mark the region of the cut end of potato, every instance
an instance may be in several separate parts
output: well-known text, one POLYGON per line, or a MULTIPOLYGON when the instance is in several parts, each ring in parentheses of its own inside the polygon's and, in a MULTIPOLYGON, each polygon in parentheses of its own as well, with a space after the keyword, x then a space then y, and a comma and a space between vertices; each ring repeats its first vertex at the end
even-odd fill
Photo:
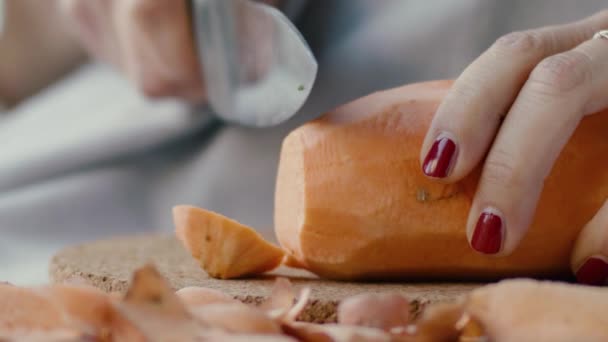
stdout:
POLYGON ((216 213, 192 206, 182 205, 173 208, 173 213, 176 235, 183 245, 211 277, 223 279, 236 278, 255 275, 270 271, 280 265, 284 256, 284 250, 264 240, 260 234, 253 229, 238 222, 216 213))
POLYGON ((303 269, 308 270, 308 268, 299 260, 294 256, 289 254, 286 254, 284 258, 283 263, 284 265, 289 267, 303 269))

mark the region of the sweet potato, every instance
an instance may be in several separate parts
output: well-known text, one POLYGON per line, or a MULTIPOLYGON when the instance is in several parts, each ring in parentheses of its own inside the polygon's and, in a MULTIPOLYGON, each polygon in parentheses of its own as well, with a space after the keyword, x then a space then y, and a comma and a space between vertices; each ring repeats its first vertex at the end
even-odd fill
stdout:
POLYGON ((422 142, 436 110, 451 85, 452 81, 429 81, 378 92, 344 105, 292 131, 283 141, 276 184, 275 209, 275 230, 279 243, 285 250, 292 265, 300 265, 326 278, 343 279, 435 278, 448 279, 494 279, 513 276, 556 277, 570 276, 569 257, 578 233, 608 197, 608 138, 608 111, 585 117, 561 153, 545 182, 531 227, 517 249, 509 257, 491 258, 477 253, 469 246, 465 232, 467 217, 480 174, 481 165, 462 181, 454 184, 445 184, 428 178, 423 174, 419 159, 422 142))
POLYGON ((178 238, 194 258, 198 260, 201 266, 210 276, 223 279, 230 278, 237 278, 266 272, 276 268, 281 262, 284 256, 283 250, 264 240, 261 235, 251 228, 216 213, 196 207, 183 205, 174 207, 173 212, 176 234, 178 238))

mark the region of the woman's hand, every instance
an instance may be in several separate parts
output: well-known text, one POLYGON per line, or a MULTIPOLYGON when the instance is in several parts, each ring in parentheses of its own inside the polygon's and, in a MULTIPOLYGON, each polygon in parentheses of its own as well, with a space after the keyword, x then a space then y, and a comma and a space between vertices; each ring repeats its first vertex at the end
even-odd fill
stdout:
MULTIPOLYGON (((93 56, 117 67, 148 97, 173 97, 196 103, 204 101, 206 96, 202 71, 196 52, 191 17, 187 0, 58 0, 68 25, 87 51, 93 56)), ((260 0, 270 6, 281 6, 281 0, 260 0)))
MULTIPOLYGON (((482 253, 500 256, 508 255, 516 248, 531 223, 544 182, 560 152, 583 117, 608 107, 608 39, 591 39, 596 31, 608 29, 608 11, 604 11, 579 22, 508 34, 500 39, 468 67, 458 79, 437 112, 425 139, 421 152, 421 163, 425 175, 447 182, 458 181, 468 174, 482 161, 483 167, 479 185, 473 201, 467 224, 467 236, 472 248, 482 253)), ((608 273, 608 205, 607 203, 582 232, 572 257, 572 266, 581 282, 592 283, 604 282, 608 273)))
POLYGON ((180 98, 192 102, 199 102, 205 98, 205 93, 201 71, 194 48, 193 37, 186 1, 174 0, 59 0, 70 27, 90 54, 117 67, 146 95, 152 97, 163 97, 168 96, 180 98))
POLYGON ((38 93, 50 84, 54 83, 81 63, 84 59, 85 55, 77 41, 71 37, 61 28, 61 24, 64 19, 56 10, 55 3, 49 1, 27 0, 4 0, 5 26, 0 38, 0 113, 3 107, 12 108, 26 99, 38 93))

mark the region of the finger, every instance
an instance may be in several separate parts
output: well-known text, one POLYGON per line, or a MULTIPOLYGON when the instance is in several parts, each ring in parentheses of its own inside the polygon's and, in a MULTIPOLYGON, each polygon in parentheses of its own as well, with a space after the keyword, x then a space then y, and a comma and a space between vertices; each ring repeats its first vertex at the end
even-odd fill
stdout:
POLYGON ((111 17, 113 2, 111 1, 85 0, 62 0, 59 4, 61 12, 65 15, 67 24, 88 53, 101 60, 115 65, 119 65, 120 58, 119 47, 117 41, 113 23, 111 17))
POLYGON ((508 114, 485 161, 477 190, 468 219, 467 234, 472 247, 482 253, 504 255, 511 253, 525 234, 532 219, 544 181, 565 144, 569 139, 591 103, 608 105, 608 99, 602 91, 608 88, 608 40, 592 39, 567 52, 555 55, 544 60, 534 69, 508 114))
POLYGON ((129 76, 140 88, 147 95, 153 97, 176 96, 194 102, 198 102, 204 98, 204 92, 201 71, 196 57, 190 21, 185 1, 159 0, 129 0, 119 2, 115 15, 116 25, 123 54, 124 68, 129 76))
POLYGON ((461 179, 480 163, 490 146, 503 117, 507 112, 533 68, 544 58, 573 48, 593 35, 597 30, 608 27, 608 10, 594 16, 575 23, 559 26, 548 27, 536 30, 512 33, 499 39, 484 53, 468 67, 456 81, 437 111, 423 142, 420 158, 423 172, 428 176, 450 182, 461 179))
POLYGON ((579 283, 590 285, 602 285, 607 284, 608 278, 608 199, 599 211, 583 229, 579 235, 575 244, 571 257, 571 267, 579 283))

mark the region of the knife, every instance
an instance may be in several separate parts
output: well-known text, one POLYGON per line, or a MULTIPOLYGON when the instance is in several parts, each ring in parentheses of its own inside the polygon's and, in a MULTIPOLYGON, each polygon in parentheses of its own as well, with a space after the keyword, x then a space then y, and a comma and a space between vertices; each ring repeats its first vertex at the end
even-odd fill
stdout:
POLYGON ((210 107, 217 116, 229 122, 254 127, 265 127, 277 125, 293 117, 305 102, 313 87, 317 74, 318 64, 309 46, 299 31, 283 13, 274 7, 262 3, 249 0, 191 0, 192 20, 196 49, 204 78, 210 107))

